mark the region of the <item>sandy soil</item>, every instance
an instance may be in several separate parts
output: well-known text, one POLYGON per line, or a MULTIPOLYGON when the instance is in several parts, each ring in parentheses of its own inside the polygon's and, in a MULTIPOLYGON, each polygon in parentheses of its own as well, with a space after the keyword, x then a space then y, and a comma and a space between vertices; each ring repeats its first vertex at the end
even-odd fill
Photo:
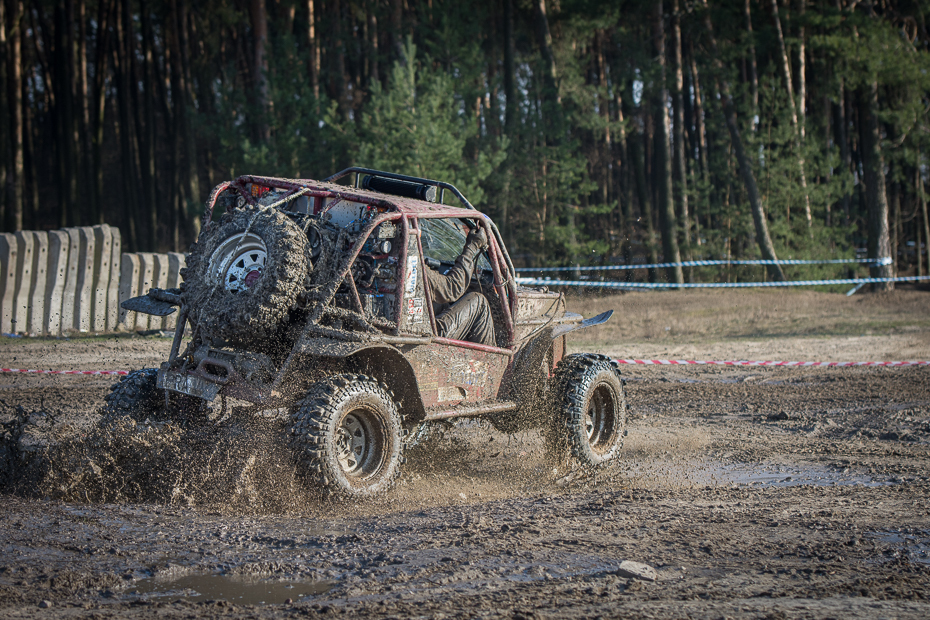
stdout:
MULTIPOLYGON (((0 421, 26 418, 22 458, 61 466, 17 471, 1 458, 0 617, 294 617, 320 613, 335 617, 543 617, 924 618, 930 615, 930 368, 819 368, 623 367, 633 413, 626 445, 616 466, 593 477, 553 468, 544 461, 538 432, 506 437, 475 421, 450 427, 426 446, 412 450, 398 488, 382 501, 347 505, 319 502, 299 484, 281 439, 282 421, 230 418, 218 428, 182 436, 171 431, 87 442, 87 429, 113 378, 0 375, 0 421), (654 568, 656 581, 639 578, 627 560, 654 568), (124 452, 101 450, 106 441, 118 442, 124 452), (61 447, 57 452, 43 447, 50 438, 61 447)), ((632 294, 608 298, 572 299, 571 308, 589 315, 614 306, 619 314, 609 325, 575 338, 570 347, 633 358, 860 360, 930 359, 930 317, 924 291, 851 297, 805 292, 757 292, 632 294)), ((91 369, 132 368, 159 363, 171 344, 166 338, 117 338, 0 341, 0 366, 91 369)))

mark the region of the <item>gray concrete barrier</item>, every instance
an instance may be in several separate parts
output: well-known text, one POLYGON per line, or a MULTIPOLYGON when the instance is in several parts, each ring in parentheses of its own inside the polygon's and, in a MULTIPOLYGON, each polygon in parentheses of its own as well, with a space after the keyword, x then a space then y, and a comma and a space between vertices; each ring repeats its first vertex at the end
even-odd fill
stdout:
POLYGON ((0 233, 0 331, 5 334, 62 336, 71 333, 103 333, 127 330, 174 329, 177 318, 176 313, 168 317, 157 317, 124 311, 118 305, 128 298, 144 294, 152 287, 176 288, 181 284, 180 269, 185 265, 184 254, 122 253, 120 230, 104 224, 100 226, 72 228, 50 231, 20 231, 15 233, 0 233))
POLYGON ((7 233, 0 233, 0 266, 2 270, 0 274, 0 331, 5 334, 13 332, 13 321, 14 293, 16 284, 19 244, 14 234, 7 233))
POLYGON ((47 232, 41 231, 32 231, 30 234, 33 240, 33 256, 32 275, 29 290, 28 304, 29 302, 27 333, 45 334, 45 306, 47 279, 49 236, 47 232))
POLYGON ((64 290, 68 270, 69 236, 65 231, 55 230, 48 233, 49 242, 47 276, 45 299, 44 331, 46 335, 57 336, 61 334, 64 290))

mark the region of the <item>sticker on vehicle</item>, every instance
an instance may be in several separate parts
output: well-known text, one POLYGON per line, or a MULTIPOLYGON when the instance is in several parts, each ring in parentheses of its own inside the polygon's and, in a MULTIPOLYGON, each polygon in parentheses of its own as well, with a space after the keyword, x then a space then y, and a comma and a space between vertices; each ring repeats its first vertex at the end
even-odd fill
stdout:
POLYGON ((407 305, 408 323, 418 323, 422 322, 424 305, 423 304, 423 298, 409 298, 407 301, 407 305))
POLYGON ((415 292, 416 288, 418 272, 418 256, 408 256, 407 263, 407 272, 405 284, 405 292, 408 294, 412 294, 415 292))

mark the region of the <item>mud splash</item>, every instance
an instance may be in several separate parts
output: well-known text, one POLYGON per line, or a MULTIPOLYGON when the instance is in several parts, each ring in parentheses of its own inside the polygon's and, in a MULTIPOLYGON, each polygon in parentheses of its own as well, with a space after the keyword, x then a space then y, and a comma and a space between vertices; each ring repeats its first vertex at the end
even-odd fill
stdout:
POLYGON ((3 424, 0 440, 0 489, 22 495, 88 503, 152 503, 168 505, 217 505, 230 510, 253 512, 288 512, 300 509, 315 500, 298 475, 286 441, 286 423, 280 419, 233 415, 221 424, 184 427, 171 423, 136 423, 129 419, 78 429, 57 423, 57 417, 46 412, 27 412, 20 407, 3 424))

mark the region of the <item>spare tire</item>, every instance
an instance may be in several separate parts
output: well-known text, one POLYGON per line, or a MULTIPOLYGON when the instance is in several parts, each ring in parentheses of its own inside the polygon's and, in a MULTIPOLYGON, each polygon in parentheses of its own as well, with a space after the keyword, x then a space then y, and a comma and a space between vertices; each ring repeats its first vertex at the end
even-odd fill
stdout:
POLYGON ((305 290, 309 274, 312 270, 309 245, 305 234, 290 218, 275 209, 266 210, 250 207, 235 210, 224 215, 219 225, 206 228, 190 249, 181 287, 182 300, 191 310, 191 319, 210 342, 223 341, 230 345, 266 349, 273 345, 273 336, 295 306, 299 295, 305 290))

